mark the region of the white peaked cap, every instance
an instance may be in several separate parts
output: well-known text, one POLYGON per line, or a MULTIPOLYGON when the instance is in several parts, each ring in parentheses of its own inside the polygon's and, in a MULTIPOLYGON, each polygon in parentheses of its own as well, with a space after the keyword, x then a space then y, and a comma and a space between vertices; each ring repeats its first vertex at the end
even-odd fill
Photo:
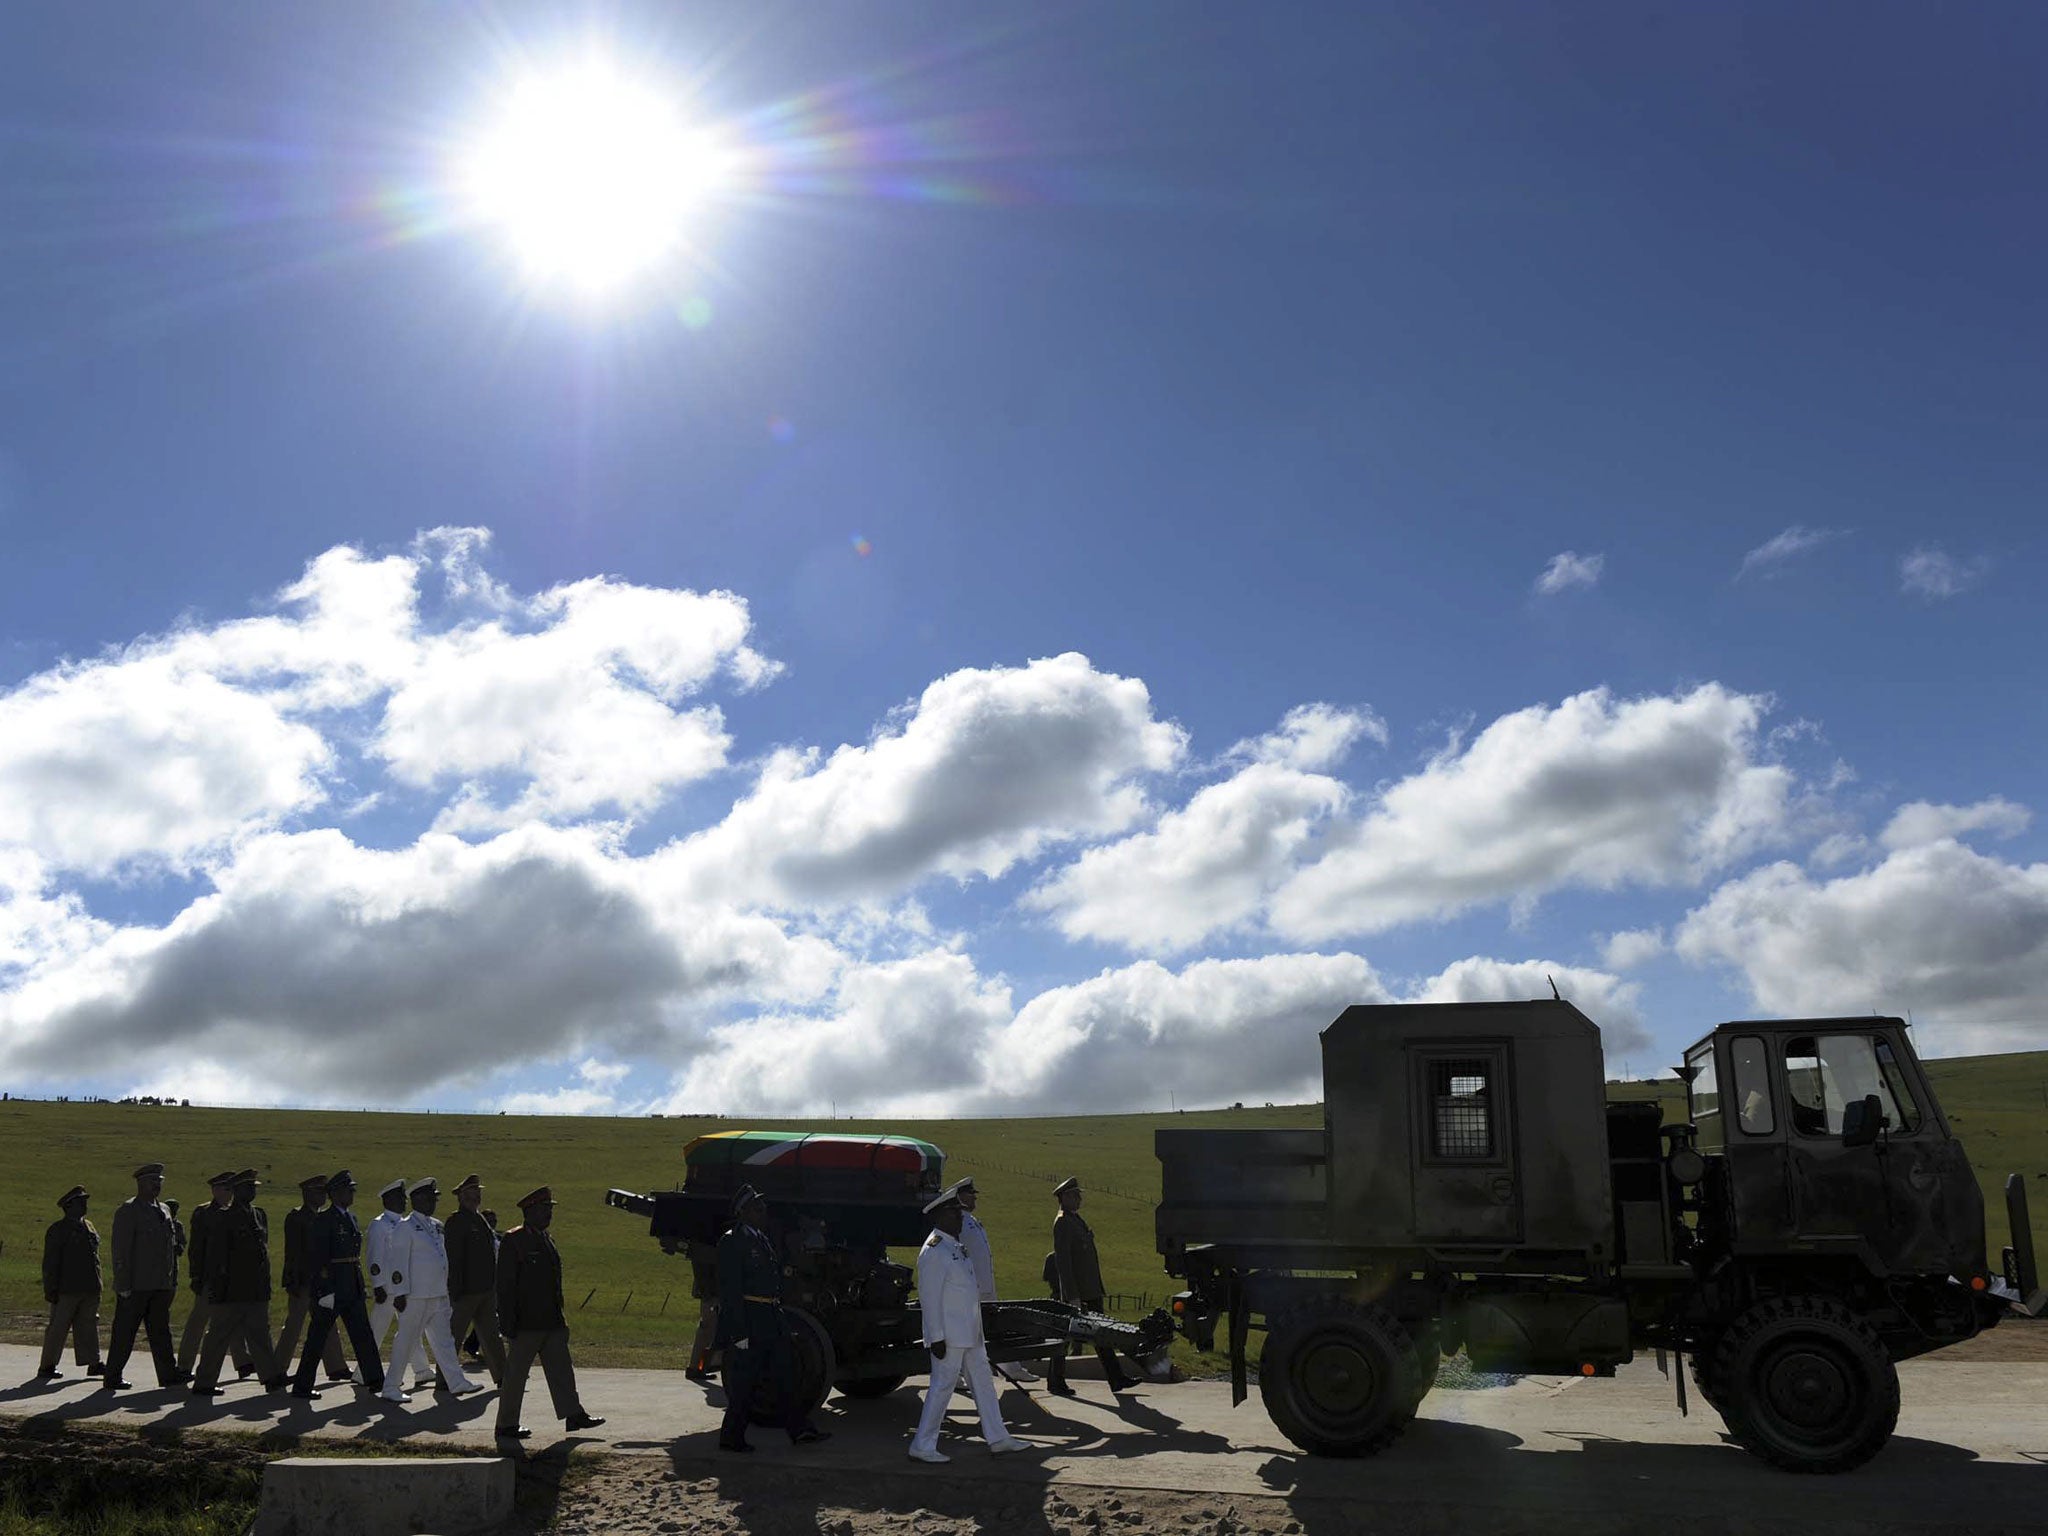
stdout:
POLYGON ((393 1180, 379 1190, 380 1197, 396 1192, 403 1192, 406 1186, 405 1180, 402 1176, 393 1180))

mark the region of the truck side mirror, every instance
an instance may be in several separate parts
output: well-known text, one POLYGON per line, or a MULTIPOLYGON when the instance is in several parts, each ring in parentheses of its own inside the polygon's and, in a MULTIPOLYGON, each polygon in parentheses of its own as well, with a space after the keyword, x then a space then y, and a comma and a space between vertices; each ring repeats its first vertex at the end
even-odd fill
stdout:
POLYGON ((1842 1133, 1842 1143, 1845 1148, 1855 1148, 1874 1144, 1887 1123, 1878 1094, 1869 1094, 1859 1101, 1848 1104, 1845 1108, 1842 1133))

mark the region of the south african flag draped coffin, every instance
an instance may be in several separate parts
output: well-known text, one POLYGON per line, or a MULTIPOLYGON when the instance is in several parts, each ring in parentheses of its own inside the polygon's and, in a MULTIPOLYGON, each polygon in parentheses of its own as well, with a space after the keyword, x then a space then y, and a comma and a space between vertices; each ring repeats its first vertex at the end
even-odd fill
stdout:
POLYGON ((714 1235, 728 1224, 731 1196, 747 1184, 766 1197, 781 1227, 807 1218, 821 1223, 835 1241, 890 1246, 920 1245, 932 1226, 921 1208, 942 1188, 943 1153, 933 1144, 909 1137, 775 1131, 716 1132, 695 1138, 685 1146, 684 1202, 669 1206, 668 1219, 680 1225, 673 1235, 701 1238, 714 1235))

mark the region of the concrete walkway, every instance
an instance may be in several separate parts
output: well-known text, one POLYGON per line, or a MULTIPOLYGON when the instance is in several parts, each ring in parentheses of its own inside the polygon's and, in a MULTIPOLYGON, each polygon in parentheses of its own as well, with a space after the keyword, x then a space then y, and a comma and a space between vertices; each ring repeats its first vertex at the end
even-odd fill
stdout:
MULTIPOLYGON (((875 1469, 947 1480, 1012 1481, 1023 1492, 1050 1484, 1359 1501, 1486 1526, 1548 1512, 1578 1530, 1689 1529, 1688 1519, 1709 1516, 1755 1529, 1803 1523, 1807 1529, 2048 1528, 2048 1365, 1946 1364, 1934 1359, 1901 1366, 1904 1406, 1896 1438, 1867 1468, 1836 1478, 1781 1474, 1723 1441, 1719 1419, 1694 1397, 1691 1418, 1679 1417, 1671 1384, 1643 1360, 1606 1382, 1534 1377, 1501 1389, 1432 1392, 1416 1424, 1384 1454, 1360 1462, 1305 1458, 1276 1432, 1254 1396, 1235 1410, 1222 1383, 1144 1385, 1118 1405, 1100 1382, 1080 1381, 1076 1399, 1010 1387, 1002 1405, 1013 1431, 1039 1448, 1035 1455, 992 1459, 978 1442, 968 1400, 955 1399, 948 1467, 919 1467, 903 1454, 920 1399, 913 1385, 877 1402, 831 1398, 819 1421, 835 1433, 829 1444, 797 1450, 776 1433, 755 1430, 751 1472, 789 1463, 840 1475, 875 1469)), ((136 1389, 108 1395, 80 1376, 50 1386, 30 1382, 36 1351, 0 1344, 0 1382, 27 1383, 0 1388, 0 1415, 46 1421, 85 1420, 170 1432, 201 1429, 377 1441, 397 1438, 467 1453, 492 1446, 495 1391, 459 1400, 423 1394, 399 1408, 339 1388, 308 1404, 239 1384, 208 1404, 154 1387, 146 1356, 128 1367, 136 1389)), ((576 1448, 664 1458, 695 1475, 739 1463, 714 1447, 723 1397, 689 1384, 678 1371, 591 1370, 578 1373, 585 1404, 609 1423, 567 1443, 576 1448)), ((533 1453, 563 1442, 537 1369, 525 1403, 533 1453)))

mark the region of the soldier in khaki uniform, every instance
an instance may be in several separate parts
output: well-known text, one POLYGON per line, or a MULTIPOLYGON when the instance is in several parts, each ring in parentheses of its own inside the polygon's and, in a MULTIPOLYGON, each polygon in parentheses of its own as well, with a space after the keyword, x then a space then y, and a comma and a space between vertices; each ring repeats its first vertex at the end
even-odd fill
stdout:
POLYGON ((478 1175, 470 1174, 455 1189, 459 1209, 445 1221, 452 1336, 459 1342, 473 1326, 482 1356, 493 1382, 502 1382, 506 1366, 505 1346, 498 1329, 496 1294, 497 1237, 480 1210, 483 1187, 478 1175))
MULTIPOLYGON (((1053 1257, 1060 1299, 1098 1313, 1103 1309, 1106 1293, 1093 1233, 1080 1214, 1082 1192, 1077 1178, 1069 1177, 1054 1188, 1059 1210, 1053 1225, 1053 1257)), ((1098 1341, 1095 1347, 1111 1392, 1121 1392, 1135 1385, 1107 1344, 1098 1341)), ((1073 1395, 1064 1375, 1064 1348, 1050 1360, 1047 1376, 1047 1390, 1059 1395, 1073 1395)))
POLYGON ((506 1341, 506 1363, 496 1424, 498 1438, 526 1439, 532 1432, 518 1422, 527 1379, 536 1356, 541 1360, 556 1413, 571 1434, 601 1426, 606 1420, 588 1413, 580 1402, 569 1350, 569 1330, 566 1323, 560 1255, 549 1235, 553 1206, 551 1189, 543 1185, 519 1200, 525 1223, 504 1235, 500 1246, 496 1280, 499 1329, 506 1341))
POLYGON ((99 1236, 86 1216, 90 1194, 81 1186, 74 1186, 57 1201, 64 1215, 47 1229, 43 1257, 43 1292, 51 1310, 36 1379, 50 1381, 64 1379, 56 1367, 67 1334, 72 1340, 75 1361, 94 1377, 103 1373, 98 1334, 98 1313, 102 1282, 99 1236))
POLYGON ((117 1298, 102 1390, 122 1390, 132 1385, 122 1378, 139 1328, 145 1329, 159 1385, 168 1387, 179 1380, 169 1324, 170 1305, 177 1286, 177 1227, 171 1212, 159 1199, 163 1185, 164 1164, 148 1162, 134 1171, 137 1194, 117 1208, 112 1227, 112 1271, 117 1298))
MULTIPOLYGON (((283 1262, 280 1283, 288 1298, 287 1313, 275 1352, 279 1361, 288 1367, 295 1358, 313 1303, 312 1278, 306 1263, 306 1241, 311 1220, 327 1202, 327 1175, 314 1175, 300 1181, 301 1204, 286 1213, 283 1222, 283 1262)), ((324 1352, 325 1377, 331 1382, 349 1382, 352 1378, 343 1352, 339 1330, 329 1333, 324 1352)))

